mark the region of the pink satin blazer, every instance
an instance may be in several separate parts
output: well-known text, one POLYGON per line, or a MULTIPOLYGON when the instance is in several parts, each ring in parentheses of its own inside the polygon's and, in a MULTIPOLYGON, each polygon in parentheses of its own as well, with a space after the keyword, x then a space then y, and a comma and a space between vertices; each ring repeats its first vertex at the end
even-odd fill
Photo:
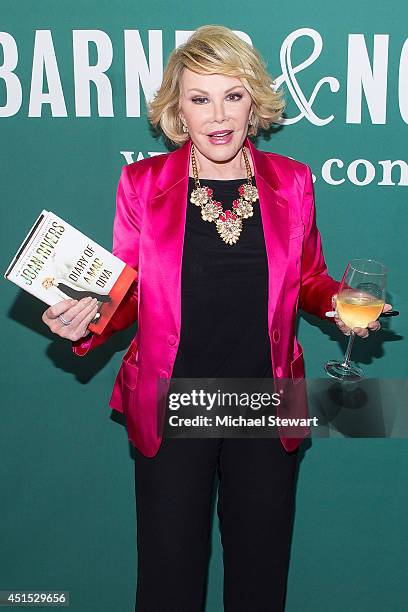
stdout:
MULTIPOLYGON (((187 200, 191 139, 176 151, 135 162, 123 167, 118 187, 113 234, 113 253, 138 271, 139 275, 102 335, 92 335, 72 343, 73 352, 81 356, 107 340, 114 332, 130 326, 137 319, 139 328, 124 357, 115 381, 109 406, 125 414, 129 440, 147 457, 154 457, 159 450, 162 438, 157 433, 158 402, 157 383, 159 377, 170 381, 180 339, 181 313, 181 270, 187 200)), ((303 350, 295 335, 295 321, 298 307, 323 319, 326 311, 332 308, 331 299, 338 289, 338 282, 329 276, 322 251, 320 234, 316 226, 312 178, 310 167, 280 154, 260 152, 248 138, 245 143, 251 153, 258 192, 269 270, 268 319, 272 365, 275 378, 304 378, 303 350)), ((284 429, 278 432, 285 450, 295 450, 309 430, 304 427, 297 437, 286 437, 284 429)), ((307 399, 295 407, 297 416, 307 416, 307 399)))

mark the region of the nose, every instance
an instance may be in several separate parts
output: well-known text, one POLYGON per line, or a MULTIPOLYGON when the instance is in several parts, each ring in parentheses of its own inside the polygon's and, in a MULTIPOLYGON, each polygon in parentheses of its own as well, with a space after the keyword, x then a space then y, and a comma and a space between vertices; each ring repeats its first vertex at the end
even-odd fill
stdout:
POLYGON ((226 114, 225 109, 224 102, 225 101, 222 100, 218 101, 214 101, 214 105, 213 110, 214 120, 219 123, 223 122, 226 118, 226 114))

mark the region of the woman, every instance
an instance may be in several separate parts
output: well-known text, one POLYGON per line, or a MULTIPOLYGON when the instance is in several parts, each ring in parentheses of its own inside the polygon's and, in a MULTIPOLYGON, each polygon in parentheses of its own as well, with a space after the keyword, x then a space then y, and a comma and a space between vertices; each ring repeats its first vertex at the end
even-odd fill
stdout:
MULTIPOLYGON (((331 305, 339 284, 327 272, 315 219, 312 178, 309 166, 289 158, 257 150, 248 137, 268 127, 283 113, 282 95, 272 90, 272 81, 257 51, 222 26, 203 26, 171 54, 162 83, 149 109, 150 120, 179 148, 171 153, 124 166, 118 188, 112 252, 138 270, 139 277, 102 336, 91 335, 86 327, 96 312, 92 302, 65 300, 45 311, 43 318, 53 332, 72 341, 75 354, 82 355, 106 340, 112 333, 138 320, 138 331, 127 352, 115 382, 110 405, 125 414, 129 438, 135 446, 135 476, 137 511, 138 577, 136 611, 141 612, 194 612, 203 609, 209 549, 211 497, 215 471, 219 474, 218 508, 224 557, 224 609, 231 612, 283 610, 293 518, 297 450, 305 432, 295 438, 280 430, 280 439, 228 438, 162 438, 157 431, 157 418, 161 418, 171 379, 179 377, 304 377, 303 352, 295 337, 295 320, 298 307, 322 318, 331 305), (167 382, 157 393, 159 379, 167 382)), ((362 337, 379 328, 378 320, 355 332, 362 337)), ((342 333, 351 331, 336 316, 335 321, 342 333)), ((304 414, 307 406, 295 407, 304 414)))
POLYGON ((75 299, 77 298, 81 299, 87 297, 95 298, 102 303, 107 303, 111 301, 111 298, 109 294, 103 294, 80 288, 74 285, 65 279, 57 279, 53 277, 45 277, 41 284, 47 290, 54 287, 58 292, 61 295, 75 299))

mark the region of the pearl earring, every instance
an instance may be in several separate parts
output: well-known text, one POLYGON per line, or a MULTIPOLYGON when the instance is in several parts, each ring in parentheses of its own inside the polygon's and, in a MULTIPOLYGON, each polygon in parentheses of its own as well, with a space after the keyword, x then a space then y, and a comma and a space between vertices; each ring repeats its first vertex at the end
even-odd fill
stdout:
POLYGON ((188 129, 186 124, 183 123, 182 128, 184 133, 188 133, 188 129))

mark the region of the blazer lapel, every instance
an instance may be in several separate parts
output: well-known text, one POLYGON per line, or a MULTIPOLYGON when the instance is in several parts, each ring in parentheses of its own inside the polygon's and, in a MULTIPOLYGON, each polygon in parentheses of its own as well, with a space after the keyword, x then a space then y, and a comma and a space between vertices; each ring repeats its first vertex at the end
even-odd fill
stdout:
POLYGON ((151 220, 151 229, 156 246, 158 258, 157 267, 160 271, 167 303, 167 310, 172 313, 175 329, 179 331, 181 323, 181 279, 182 261, 186 216, 191 140, 188 140, 184 145, 168 156, 157 180, 157 186, 161 192, 149 201, 149 208, 151 220))
POLYGON ((248 138, 245 142, 251 153, 258 192, 260 209, 268 261, 269 276, 268 299, 268 326, 271 330, 273 317, 277 304, 287 267, 290 219, 289 214, 288 201, 282 194, 280 181, 273 166, 272 160, 263 152, 256 149, 248 138))
MULTIPOLYGON (((175 328, 179 333, 181 322, 181 273, 186 216, 191 139, 181 147, 168 156, 160 172, 157 183, 160 193, 149 201, 149 209, 151 221, 151 229, 157 249, 158 261, 168 308, 172 312, 175 328)), ((255 177, 258 189, 260 209, 266 247, 269 271, 268 316, 268 326, 271 330, 273 317, 286 271, 288 250, 289 222, 288 202, 279 191, 280 181, 274 169, 272 160, 264 153, 256 149, 247 137, 244 144, 249 148, 253 161, 255 177)))

